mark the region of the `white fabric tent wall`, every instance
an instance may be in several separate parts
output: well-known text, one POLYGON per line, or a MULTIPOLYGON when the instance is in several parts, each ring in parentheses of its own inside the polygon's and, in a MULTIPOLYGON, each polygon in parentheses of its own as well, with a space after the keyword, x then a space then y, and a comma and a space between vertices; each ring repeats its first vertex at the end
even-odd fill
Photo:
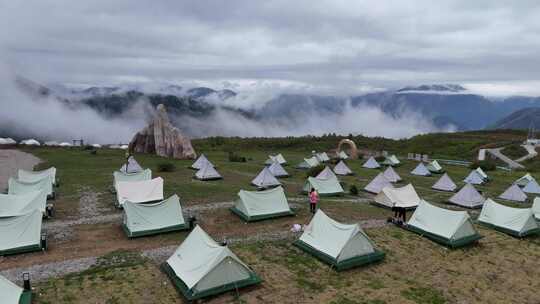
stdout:
POLYGON ((540 228, 539 224, 536 222, 531 208, 514 208, 499 204, 488 198, 485 202, 479 217, 478 221, 515 232, 518 235, 522 235, 532 230, 540 228))
POLYGON ((426 166, 428 170, 435 173, 440 172, 444 171, 443 170, 442 166, 436 161, 438 160, 434 160, 431 162, 426 166))
POLYGON ((375 195, 374 201, 377 203, 387 207, 393 207, 412 208, 417 207, 421 200, 411 183, 405 186, 400 188, 387 187, 383 188, 381 192, 376 196, 375 195))
POLYGON ((24 182, 14 178, 10 178, 8 181, 8 194, 25 194, 30 192, 43 191, 49 195, 53 195, 54 191, 53 190, 53 186, 50 181, 51 180, 47 177, 35 182, 24 182))
POLYGON ((51 167, 49 168, 44 170, 38 171, 30 171, 22 169, 19 169, 17 175, 19 180, 28 183, 32 183, 37 182, 45 178, 49 179, 52 185, 56 185, 56 173, 57 171, 55 167, 51 167))
POLYGON ((520 202, 524 202, 527 200, 527 196, 521 189, 518 185, 514 184, 513 184, 500 195, 499 198, 501 199, 520 202))
POLYGON ((325 166, 325 168, 315 177, 318 179, 337 179, 337 177, 330 167, 329 166, 325 166))
POLYGON ((365 168, 373 169, 380 168, 380 164, 376 161, 374 157, 370 157, 363 165, 364 169, 365 168))
POLYGON ((538 197, 536 197, 533 202, 532 208, 531 208, 534 215, 536 219, 540 221, 540 198, 538 197))
POLYGON ((465 183, 477 185, 483 184, 485 181, 480 174, 476 170, 472 170, 469 174, 464 180, 465 183))
POLYGON ((525 186, 522 190, 524 191, 522 192, 533 194, 540 194, 540 186, 535 179, 534 179, 525 185, 525 186))
POLYGON ((39 245, 41 240, 42 219, 43 215, 39 210, 35 209, 29 213, 17 216, 4 218, 0 218, 0 251, 4 251, 13 249, 39 245))
POLYGON ((124 202, 123 206, 124 210, 123 222, 132 233, 142 232, 152 230, 156 230, 185 224, 185 223, 179 198, 176 194, 158 203, 146 204, 133 203, 129 201, 124 202))
POLYGON ((465 184, 465 186, 461 189, 449 199, 449 202, 458 205, 469 208, 473 208, 480 207, 484 203, 485 199, 474 187, 472 184, 465 184))
POLYGON ((282 187, 277 187, 275 188, 263 191, 252 191, 240 190, 238 194, 239 199, 237 201, 235 205, 236 208, 248 216, 258 216, 289 212, 291 211, 286 197, 282 187))
POLYGON ((22 215, 30 212, 36 209, 45 214, 46 208, 47 194, 43 191, 35 191, 24 194, 12 195, 14 194, 0 194, 0 217, 8 217, 22 215))
POLYGON ((489 178, 488 176, 481 167, 477 167, 475 171, 478 172, 478 173, 482 178, 483 179, 487 181, 489 178))
POLYGON ((402 180, 401 178, 391 166, 389 166, 383 173, 386 179, 393 183, 398 182, 402 180))
POLYGON ((163 180, 160 176, 151 180, 145 181, 121 182, 117 182, 117 199, 119 206, 123 206, 125 201, 129 201, 133 203, 144 203, 158 201, 163 200, 163 180))
POLYGON ((251 181, 251 184, 260 188, 265 188, 277 186, 281 185, 281 184, 274 176, 267 167, 264 167, 260 173, 251 181))
POLYGON ((383 188, 388 187, 393 187, 392 183, 387 179, 384 177, 383 173, 379 173, 369 184, 364 187, 364 190, 373 193, 377 194, 382 191, 383 188))
POLYGON ((351 169, 347 166, 343 160, 342 160, 334 167, 333 172, 334 170, 335 174, 342 175, 352 175, 353 173, 351 169))
POLYGON ((446 172, 432 187, 432 189, 443 191, 454 192, 457 188, 457 186, 452 180, 446 172))
POLYGON ((416 167, 415 169, 411 171, 412 176, 413 175, 420 176, 430 176, 431 174, 431 173, 426 167, 423 163, 420 162, 416 167))
POLYGON ((8 280, 0 274, 0 294, 2 298, 2 304, 19 304, 20 299, 23 292, 23 288, 20 287, 8 280))
POLYGON ((205 164, 210 164, 210 166, 215 167, 206 157, 203 153, 199 157, 191 166, 192 169, 196 169, 199 170, 205 166, 205 164))
POLYGON ((133 173, 123 173, 119 171, 117 171, 113 172, 113 176, 114 186, 115 190, 117 187, 117 183, 120 182, 126 182, 143 181, 147 181, 152 179, 152 172, 149 168, 139 172, 133 173))
POLYGON ((222 177, 211 163, 207 162, 209 163, 204 163, 202 168, 198 170, 195 174, 195 178, 199 179, 200 180, 204 180, 221 179, 222 177))
POLYGON ((268 168, 271 173, 276 177, 285 177, 289 176, 288 172, 285 170, 279 162, 273 162, 268 168))

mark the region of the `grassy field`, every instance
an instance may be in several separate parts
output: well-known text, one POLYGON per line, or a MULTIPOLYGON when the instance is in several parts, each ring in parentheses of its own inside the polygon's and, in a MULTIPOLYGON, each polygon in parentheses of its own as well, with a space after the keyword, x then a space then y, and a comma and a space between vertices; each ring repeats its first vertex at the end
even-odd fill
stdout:
MULTIPOLYGON (((386 259, 379 264, 338 273, 292 245, 290 240, 240 242, 231 245, 231 249, 260 275, 264 282, 258 286, 231 292, 205 300, 209 303, 322 303, 343 304, 422 303, 538 303, 540 246, 540 236, 521 240, 481 227, 476 226, 484 237, 476 246, 452 251, 417 235, 392 226, 377 228, 367 228, 366 232, 380 249, 387 253, 386 259)), ((157 236, 128 240, 122 232, 119 222, 72 226, 73 237, 63 241, 51 241, 50 250, 43 254, 29 254, 3 258, 0 270, 43 263, 62 261, 89 256, 99 256, 98 263, 86 271, 35 283, 35 303, 183 303, 183 299, 176 291, 154 261, 140 255, 143 250, 179 245, 188 233, 178 232, 157 236)), ((152 155, 136 155, 138 162, 164 178, 166 196, 177 193, 185 207, 233 201, 239 189, 251 189, 250 182, 262 168, 268 153, 282 152, 291 165, 284 168, 293 176, 282 180, 289 198, 305 197, 300 193, 307 172, 292 168, 311 151, 310 147, 290 143, 288 148, 275 148, 286 143, 267 142, 269 148, 257 141, 249 147, 238 145, 234 151, 248 158, 247 163, 231 163, 227 159, 228 146, 237 139, 210 139, 206 141, 195 141, 195 148, 205 153, 225 178, 219 181, 203 182, 192 180, 193 171, 187 168, 193 161, 166 160, 152 155), (165 173, 155 172, 158 163, 173 162, 177 170, 165 173)), ((59 214, 51 222, 81 218, 81 197, 89 192, 98 193, 97 202, 100 214, 120 214, 113 206, 115 197, 109 192, 112 182, 112 172, 121 166, 124 151, 103 149, 95 155, 83 150, 39 148, 26 150, 46 161, 40 167, 56 166, 62 183, 56 205, 59 214)), ((305 203, 299 201, 298 216, 246 224, 224 208, 203 210, 198 214, 202 227, 217 240, 224 238, 245 238, 264 233, 287 231, 293 223, 308 224, 310 216, 305 203)), ((359 198, 371 199, 372 195, 362 192, 357 196, 348 194, 343 197, 322 199, 320 207, 336 220, 351 223, 367 220, 383 220, 390 215, 388 210, 355 200, 359 198)), ((400 185, 412 183, 423 198, 442 207, 463 210, 444 203, 452 195, 429 189, 440 176, 419 177, 408 174, 418 163, 405 160, 396 170, 404 180, 400 185)), ((491 182, 478 188, 487 196, 495 198, 525 172, 490 171, 491 182)), ((475 133, 456 136, 474 138, 462 144, 454 144, 466 154, 482 145, 507 142, 512 134, 490 134, 484 137, 475 133)), ((361 168, 362 160, 348 161, 356 176, 340 177, 341 182, 362 188, 380 171, 361 168)), ((470 170, 465 167, 445 165, 445 169, 458 186, 470 170)), ((406 142, 375 139, 392 147, 412 145, 406 142)), ((402 150, 389 150, 402 156, 411 151, 406 148, 402 150)), ((512 206, 529 207, 531 203, 518 204, 498 201, 512 206)), ((319 141, 322 150, 327 139, 319 141)), ((459 150, 444 157, 456 156, 459 150)), ((479 212, 475 210, 470 212, 475 217, 479 212)), ((435 144, 430 149, 439 151, 435 144)), ((420 143, 425 139, 415 138, 420 143)))

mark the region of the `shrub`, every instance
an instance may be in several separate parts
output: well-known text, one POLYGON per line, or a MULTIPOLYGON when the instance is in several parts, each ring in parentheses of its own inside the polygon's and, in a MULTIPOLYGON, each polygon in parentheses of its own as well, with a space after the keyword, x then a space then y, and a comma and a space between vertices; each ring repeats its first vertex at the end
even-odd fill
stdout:
POLYGON ((494 171, 496 168, 496 164, 494 161, 488 160, 485 160, 481 161, 477 161, 473 162, 470 166, 471 169, 475 169, 479 167, 483 170, 486 171, 494 171))
POLYGON ((246 162, 246 157, 240 156, 238 155, 234 152, 230 151, 228 154, 228 158, 230 162, 246 162))
POLYGON ((168 162, 162 162, 157 165, 157 172, 172 172, 176 170, 176 166, 172 163, 168 162))
POLYGON ((307 177, 316 177, 323 169, 324 171, 325 166, 323 165, 318 165, 318 166, 311 168, 307 171, 306 176, 307 177))
POLYGON ((349 191, 351 195, 356 195, 354 196, 358 195, 359 192, 357 186, 353 184, 352 186, 351 184, 349 191))

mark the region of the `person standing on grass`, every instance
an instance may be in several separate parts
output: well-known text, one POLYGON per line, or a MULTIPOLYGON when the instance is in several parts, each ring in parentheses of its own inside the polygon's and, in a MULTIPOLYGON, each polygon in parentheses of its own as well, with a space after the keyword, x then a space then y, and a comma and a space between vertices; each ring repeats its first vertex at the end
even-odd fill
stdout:
POLYGON ((310 206, 310 210, 313 214, 316 212, 317 206, 319 199, 319 195, 317 191, 313 188, 311 188, 311 190, 309 194, 310 206))

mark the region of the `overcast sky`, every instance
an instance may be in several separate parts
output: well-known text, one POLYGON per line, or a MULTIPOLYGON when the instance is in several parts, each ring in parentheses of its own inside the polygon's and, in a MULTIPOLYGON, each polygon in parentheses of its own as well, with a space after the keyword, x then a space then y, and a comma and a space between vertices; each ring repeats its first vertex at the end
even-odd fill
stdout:
POLYGON ((195 83, 220 88, 227 87, 238 90, 254 89, 260 86, 352 94, 379 88, 389 88, 426 83, 462 83, 476 90, 497 94, 540 94, 540 1, 362 1, 358 0, 258 1, 251 0, 195 1, 178 0, 168 1, 63 0, 55 1, 43 0, 31 1, 0 0, 0 57, 17 73, 43 83, 96 84, 100 85, 127 82, 148 82, 195 83))

